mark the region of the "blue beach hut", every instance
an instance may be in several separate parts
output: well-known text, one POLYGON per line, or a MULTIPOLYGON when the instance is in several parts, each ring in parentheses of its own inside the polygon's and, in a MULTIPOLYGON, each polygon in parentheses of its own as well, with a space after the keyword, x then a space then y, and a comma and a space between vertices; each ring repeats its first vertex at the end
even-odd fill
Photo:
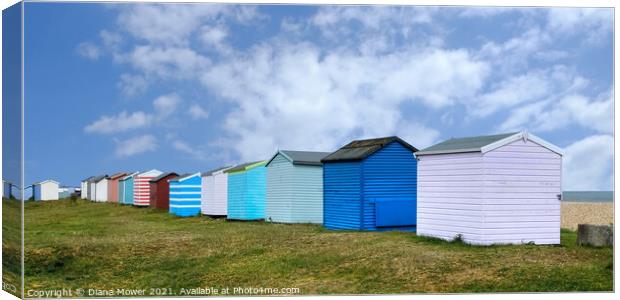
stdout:
POLYGON ((133 205, 134 199, 134 177, 140 172, 135 172, 131 174, 120 179, 118 184, 119 186, 118 190, 119 194, 118 201, 120 204, 133 205))
POLYGON ((415 230, 416 222, 416 214, 417 162, 414 153, 419 150, 397 137, 379 138, 353 141, 322 159, 323 165, 324 199, 324 226, 329 229, 361 230, 370 231, 395 230, 415 230))
POLYGON ((227 218, 235 220, 260 220, 265 218, 266 179, 266 170, 265 166, 268 161, 259 161, 239 165, 226 171, 228 174, 228 197, 227 218))
POLYGON ((200 214, 201 208, 201 184, 202 182, 201 173, 196 173, 194 174, 186 174, 168 180, 169 184, 169 212, 172 214, 183 217, 195 216, 200 214))
POLYGON ((265 213, 265 220, 280 223, 310 223, 323 224, 323 172, 321 159, 330 153, 327 152, 294 151, 286 150, 280 150, 267 162, 267 185, 265 213))

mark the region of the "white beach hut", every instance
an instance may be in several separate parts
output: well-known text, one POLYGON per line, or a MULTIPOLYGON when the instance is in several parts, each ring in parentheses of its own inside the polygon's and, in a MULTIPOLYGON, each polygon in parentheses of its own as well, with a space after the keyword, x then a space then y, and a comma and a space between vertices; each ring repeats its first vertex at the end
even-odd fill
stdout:
POLYGON ((95 201, 98 202, 107 202, 108 200, 108 186, 109 178, 106 174, 106 176, 101 176, 96 179, 95 184, 95 201))
POLYGON ((33 184, 33 196, 35 201, 39 201, 58 200, 59 198, 59 182, 52 180, 47 180, 33 184))
POLYGON ((227 214, 228 177, 228 175, 225 171, 233 167, 233 165, 212 170, 202 174, 202 183, 201 206, 201 213, 205 215, 218 216, 226 216, 227 214))
POLYGON ((484 245, 497 244, 519 244, 532 242, 536 244, 560 244, 560 212, 562 161, 562 150, 555 146, 527 132, 517 132, 505 134, 450 139, 417 152, 418 163, 417 220, 417 234, 449 240, 459 236, 467 243, 484 245))

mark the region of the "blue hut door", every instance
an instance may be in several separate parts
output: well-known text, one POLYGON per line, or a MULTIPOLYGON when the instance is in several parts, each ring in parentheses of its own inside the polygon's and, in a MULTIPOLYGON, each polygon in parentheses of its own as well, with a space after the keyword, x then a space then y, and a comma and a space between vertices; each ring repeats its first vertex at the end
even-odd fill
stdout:
POLYGON ((375 222, 377 227, 388 227, 411 226, 416 225, 416 201, 405 198, 398 199, 390 198, 388 199, 374 199, 376 217, 375 222))

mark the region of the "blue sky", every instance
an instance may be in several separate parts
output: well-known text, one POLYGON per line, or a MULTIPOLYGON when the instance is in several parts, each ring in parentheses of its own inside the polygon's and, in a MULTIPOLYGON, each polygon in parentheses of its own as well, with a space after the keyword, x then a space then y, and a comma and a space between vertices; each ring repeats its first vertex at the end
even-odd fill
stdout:
POLYGON ((91 175, 156 168, 179 172, 205 171, 225 164, 268 158, 277 149, 333 151, 352 139, 398 135, 420 149, 447 138, 525 130, 529 131, 565 149, 564 189, 612 189, 613 103, 612 59, 613 13, 612 9, 578 9, 368 6, 243 6, 233 5, 25 3, 25 36, 26 183, 52 178, 70 186, 91 175))

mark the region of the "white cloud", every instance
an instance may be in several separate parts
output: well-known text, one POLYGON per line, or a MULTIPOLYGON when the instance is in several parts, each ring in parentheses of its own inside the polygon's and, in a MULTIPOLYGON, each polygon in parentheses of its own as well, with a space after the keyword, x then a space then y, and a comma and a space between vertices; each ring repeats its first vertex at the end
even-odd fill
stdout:
POLYGON ((607 37, 612 33, 613 19, 613 8, 550 8, 548 11, 548 29, 557 32, 557 35, 570 36, 580 33, 587 34, 584 40, 586 43, 599 44, 608 40, 607 37))
POLYGON ((487 18, 512 12, 517 11, 521 12, 525 9, 517 9, 513 7, 467 7, 463 9, 459 9, 458 17, 469 18, 487 18))
POLYGON ((189 48, 177 47, 161 47, 146 45, 134 47, 132 52, 120 57, 121 62, 128 62, 136 69, 141 71, 147 75, 154 75, 163 78, 171 78, 186 79, 191 78, 196 75, 196 72, 207 67, 210 63, 209 59, 189 48))
POLYGON ((578 92, 582 90, 590 83, 573 70, 562 65, 556 65, 547 69, 534 69, 526 73, 507 76, 503 79, 493 83, 486 93, 477 96, 475 101, 471 101, 468 105, 473 117, 485 117, 503 109, 509 109, 518 106, 541 101, 547 102, 556 100, 565 95, 578 92))
POLYGON ((194 104, 190 106, 190 108, 188 110, 189 115, 194 119, 198 120, 199 119, 207 119, 209 116, 209 112, 205 109, 200 106, 201 105, 194 104))
POLYGON ((151 116, 141 111, 138 111, 130 114, 125 111, 123 111, 116 116, 103 116, 98 120, 88 125, 83 130, 88 133, 95 133, 108 134, 146 127, 151 124, 151 116))
POLYGON ((578 125, 583 128, 588 128, 601 133, 613 133, 613 107, 614 105, 612 93, 610 91, 599 95, 598 99, 591 99, 579 94, 569 94, 556 101, 543 101, 534 103, 517 109, 501 126, 502 129, 514 129, 526 126, 538 131, 550 131, 564 128, 574 125, 578 125))
POLYGON ((422 29, 422 25, 430 25, 433 19, 433 13, 439 9, 432 7, 395 6, 381 6, 377 5, 365 6, 341 6, 321 6, 316 14, 309 19, 308 23, 318 29, 325 41, 331 42, 333 47, 344 47, 358 51, 363 54, 386 53, 401 47, 402 43, 424 47, 431 45, 437 46, 443 44, 442 37, 444 33, 440 24, 436 23, 431 26, 424 27, 435 34, 430 35, 422 29))
POLYGON ((613 190, 613 174, 614 140, 612 135, 596 135, 587 137, 572 144, 565 148, 565 156, 563 162, 564 167, 563 176, 563 190, 613 190))
POLYGON ((202 24, 226 21, 234 21, 241 24, 245 24, 265 18, 252 6, 244 6, 209 4, 202 3, 198 4, 151 4, 123 5, 118 18, 118 25, 135 37, 153 44, 180 47, 186 47, 189 43, 189 39, 202 24))
POLYGON ((87 42, 82 42, 77 46, 76 51, 78 54, 82 56, 92 60, 96 60, 101 56, 101 52, 99 48, 95 45, 93 43, 87 42))
POLYGON ((153 101, 153 105, 157 113, 160 118, 164 118, 170 115, 175 112, 179 104, 182 102, 180 97, 176 94, 166 94, 168 95, 163 95, 157 98, 153 101))
POLYGON ((201 160, 205 160, 208 158, 205 152, 191 146, 185 142, 180 140, 175 140, 172 144, 173 148, 179 151, 189 155, 193 158, 196 159, 201 160))
POLYGON ((99 34, 100 37, 103 43, 103 45, 111 49, 116 50, 122 42, 123 40, 122 36, 120 34, 106 30, 101 30, 99 34))
POLYGON ((120 89, 123 96, 131 98, 141 94, 145 92, 148 87, 148 81, 144 77, 140 75, 122 74, 118 83, 117 82, 117 87, 120 89))
POLYGON ((323 53, 311 44, 294 45, 283 43, 270 45, 265 44, 250 50, 247 55, 219 63, 203 74, 202 81, 210 91, 231 102, 236 107, 225 119, 223 127, 229 134, 229 139, 222 143, 230 146, 245 160, 266 158, 276 148, 319 150, 332 150, 353 138, 405 134, 414 139, 409 141, 415 146, 429 143, 437 137, 437 132, 417 123, 405 122, 416 118, 412 115, 402 116, 399 106, 405 103, 417 103, 427 107, 440 108, 476 94, 482 85, 488 70, 484 63, 474 60, 467 51, 459 50, 450 51, 437 49, 400 51, 385 55, 357 55, 344 50, 323 53))
POLYGON ((118 157, 127 157, 146 152, 153 151, 157 148, 157 142, 154 136, 150 135, 144 135, 119 141, 117 141, 116 150, 115 152, 118 157))
POLYGON ((218 25, 216 26, 203 26, 199 35, 199 39, 208 50, 211 50, 225 54, 227 54, 232 51, 230 46, 226 44, 225 40, 228 35, 228 29, 222 25, 218 25))

